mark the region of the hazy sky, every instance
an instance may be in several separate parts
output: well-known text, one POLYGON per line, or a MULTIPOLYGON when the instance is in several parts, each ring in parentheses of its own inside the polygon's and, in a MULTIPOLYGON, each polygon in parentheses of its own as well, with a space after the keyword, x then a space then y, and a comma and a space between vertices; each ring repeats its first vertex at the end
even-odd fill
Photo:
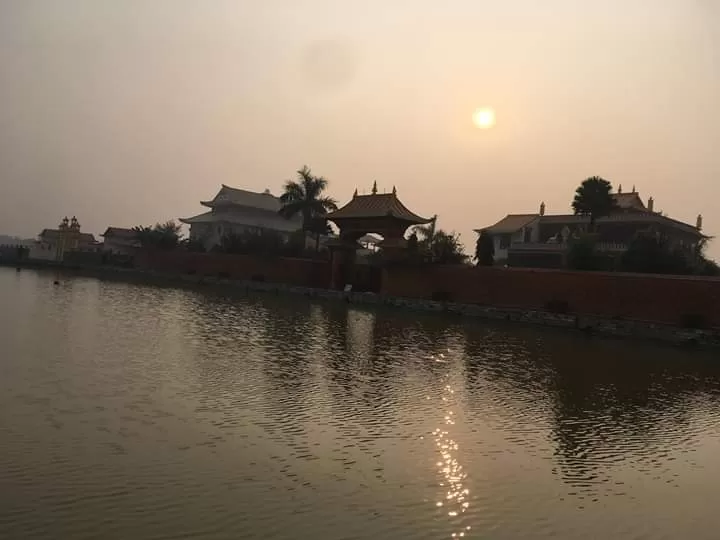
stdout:
MULTIPOLYGON (((657 209, 690 223, 702 212, 707 233, 720 235, 720 8, 718 0, 492 0, 204 0, 0 0, 0 232, 33 236, 45 227, 54 227, 64 215, 76 214, 87 232, 101 233, 108 225, 129 226, 200 214, 199 200, 211 198, 222 183, 249 189, 278 191, 303 163, 330 180, 330 194, 345 203, 356 187, 368 190, 376 179, 381 190, 395 186, 408 207, 422 215, 439 214, 439 226, 460 232, 466 244, 475 241, 471 229, 488 225, 508 213, 536 212, 543 199, 550 213, 567 212, 575 187, 585 177, 596 174, 655 199, 657 209), (477 130, 470 118, 479 106, 494 107, 498 122, 493 130, 477 130)), ((710 252, 720 257, 720 239, 710 252)))

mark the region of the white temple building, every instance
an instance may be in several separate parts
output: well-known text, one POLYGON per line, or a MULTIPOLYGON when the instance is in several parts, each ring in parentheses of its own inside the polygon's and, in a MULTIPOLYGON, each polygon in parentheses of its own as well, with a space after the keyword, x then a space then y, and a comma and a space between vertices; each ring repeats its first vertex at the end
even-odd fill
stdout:
POLYGON ((190 218, 180 219, 181 222, 190 225, 190 239, 200 241, 208 250, 221 243, 223 237, 230 234, 242 234, 250 232, 260 233, 264 230, 270 230, 280 233, 288 239, 292 233, 302 229, 302 219, 299 215, 289 219, 285 218, 278 213, 282 206, 279 198, 271 194, 269 190, 259 193, 230 187, 223 184, 220 190, 211 201, 201 201, 201 205, 211 209, 207 212, 190 218))

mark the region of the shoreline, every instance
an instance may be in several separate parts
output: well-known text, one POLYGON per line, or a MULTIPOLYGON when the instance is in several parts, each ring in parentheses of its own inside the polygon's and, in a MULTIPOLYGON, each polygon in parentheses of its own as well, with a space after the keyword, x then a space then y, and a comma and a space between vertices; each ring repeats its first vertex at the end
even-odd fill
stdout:
POLYGON ((73 265, 42 261, 0 261, 0 266, 21 269, 53 270, 67 274, 100 278, 117 278, 151 284, 175 286, 180 285, 208 285, 246 291, 286 294, 359 305, 386 306, 413 311, 431 312, 493 321, 518 323, 541 327, 560 328, 593 336, 634 339, 675 345, 708 348, 720 348, 720 330, 701 330, 628 319, 614 319, 589 315, 551 313, 547 311, 460 303, 390 296, 363 292, 349 292, 257 281, 237 280, 213 277, 157 272, 132 268, 73 265))

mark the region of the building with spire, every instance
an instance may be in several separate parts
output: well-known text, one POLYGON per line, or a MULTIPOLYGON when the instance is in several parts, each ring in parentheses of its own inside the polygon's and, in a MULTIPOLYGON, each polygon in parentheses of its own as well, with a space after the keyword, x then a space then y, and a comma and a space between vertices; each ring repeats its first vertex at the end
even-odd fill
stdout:
POLYGON ((56 229, 45 229, 39 234, 38 239, 30 249, 29 258, 41 260, 63 261, 67 253, 73 251, 98 251, 99 245, 92 234, 81 232, 81 226, 75 215, 69 220, 66 215, 56 229))
MULTIPOLYGON (((521 214, 509 214, 493 225, 475 230, 478 234, 488 234, 493 238, 495 263, 516 266, 558 268, 565 266, 565 256, 570 241, 589 231, 590 217, 572 214, 546 215, 546 204, 542 202, 537 213, 521 214)), ((609 215, 596 219, 594 233, 597 237, 597 249, 611 255, 621 255, 639 233, 654 233, 666 237, 672 244, 689 251, 694 250, 700 241, 707 238, 702 231, 702 216, 698 216, 695 226, 669 217, 655 209, 655 200, 650 196, 645 204, 633 185, 632 192, 623 192, 620 185, 617 193, 612 194, 616 209, 609 215)))

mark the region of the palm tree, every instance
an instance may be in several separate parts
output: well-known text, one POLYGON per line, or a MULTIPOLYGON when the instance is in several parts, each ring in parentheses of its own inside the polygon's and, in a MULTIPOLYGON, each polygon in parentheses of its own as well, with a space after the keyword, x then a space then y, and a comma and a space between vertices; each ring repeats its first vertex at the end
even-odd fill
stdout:
POLYGON ((577 189, 572 203, 572 207, 576 215, 590 216, 590 228, 594 229, 595 223, 598 218, 609 215, 616 205, 615 201, 611 194, 612 190, 612 186, 610 182, 598 176, 586 178, 577 189))
POLYGON ((303 165, 303 168, 297 171, 298 179, 286 181, 283 193, 280 197, 281 207, 280 214, 287 219, 299 214, 303 217, 303 231, 315 233, 316 237, 316 250, 318 250, 321 231, 325 229, 320 224, 328 213, 337 209, 336 201, 330 197, 322 195, 328 185, 328 181, 322 177, 314 176, 309 167, 303 165))
POLYGON ((436 214, 427 224, 413 227, 412 231, 421 247, 429 251, 431 248, 436 236, 437 216, 436 214))

